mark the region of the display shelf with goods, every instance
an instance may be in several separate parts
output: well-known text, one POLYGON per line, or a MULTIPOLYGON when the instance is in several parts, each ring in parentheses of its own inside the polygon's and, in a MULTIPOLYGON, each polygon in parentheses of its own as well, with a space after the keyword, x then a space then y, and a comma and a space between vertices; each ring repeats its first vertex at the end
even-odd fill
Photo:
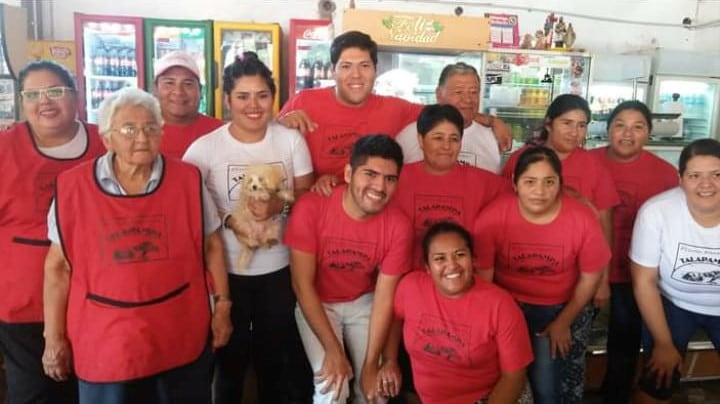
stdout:
POLYGON ((173 51, 182 51, 191 55, 197 64, 200 72, 201 96, 198 111, 212 116, 214 109, 213 92, 216 84, 212 74, 212 21, 190 21, 151 19, 144 19, 145 47, 147 51, 146 60, 146 69, 147 73, 146 87, 149 91, 153 87, 155 65, 160 58, 173 51))
POLYGON ((607 143, 607 119, 614 108, 619 104, 625 101, 636 100, 645 102, 647 90, 646 84, 634 82, 624 82, 613 83, 603 82, 593 82, 590 86, 588 100, 592 115, 587 131, 586 148, 600 147, 607 143))
POLYGON ((304 89, 313 88, 329 87, 335 84, 332 64, 330 60, 330 47, 333 35, 333 26, 331 20, 313 20, 291 19, 289 43, 290 50, 289 61, 288 83, 290 96, 304 89))
POLYGON ((375 90, 376 94, 397 96, 412 102, 423 104, 431 104, 436 102, 435 92, 441 72, 447 65, 459 62, 463 62, 474 67, 480 73, 482 66, 482 53, 469 52, 453 54, 447 53, 423 53, 398 51, 385 49, 378 52, 378 73, 375 84, 375 90))
POLYGON ((484 82, 482 106, 483 112, 496 115, 503 119, 509 127, 513 136, 513 149, 518 148, 528 140, 538 136, 542 127, 542 122, 547 106, 560 94, 570 93, 587 97, 591 56, 583 53, 569 53, 549 51, 505 50, 494 49, 484 54, 483 76, 484 82))
POLYGON ((97 122, 97 109, 101 102, 111 93, 125 87, 141 87, 144 83, 144 75, 141 19, 128 17, 92 16, 76 13, 76 33, 79 62, 78 86, 84 97, 84 101, 81 105, 81 116, 85 116, 88 121, 93 123, 97 122))
MULTIPOLYGON (((272 71, 277 91, 275 98, 274 113, 279 112, 279 91, 280 87, 279 78, 282 73, 280 67, 280 27, 277 23, 259 24, 252 24, 215 21, 213 25, 214 51, 214 59, 218 68, 217 77, 222 77, 224 68, 233 63, 237 57, 242 57, 244 51, 254 51, 260 60, 272 71)), ((223 100, 222 85, 220 82, 215 91, 215 115, 218 119, 229 120, 230 114, 223 100)))

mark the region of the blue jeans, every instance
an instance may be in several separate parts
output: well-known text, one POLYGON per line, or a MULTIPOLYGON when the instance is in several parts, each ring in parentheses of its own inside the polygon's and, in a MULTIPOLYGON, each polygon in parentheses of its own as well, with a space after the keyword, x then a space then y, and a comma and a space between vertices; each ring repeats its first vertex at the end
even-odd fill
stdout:
POLYGON ((560 403, 573 404, 581 402, 583 393, 585 372, 585 357, 589 336, 589 328, 594 310, 589 305, 583 309, 571 325, 572 346, 566 358, 558 357, 552 359, 550 341, 548 337, 539 335, 557 316, 564 309, 564 304, 544 306, 521 303, 520 306, 524 314, 528 328, 535 358, 528 368, 528 375, 534 399, 536 404, 556 404, 560 403))
POLYGON ((148 377, 124 382, 106 383, 94 383, 78 380, 80 404, 211 404, 211 388, 213 364, 213 356, 209 347, 204 350, 199 358, 189 364, 148 377))
POLYGON ((610 311, 607 340, 607 365, 602 387, 603 402, 610 404, 625 404, 629 402, 639 355, 641 327, 642 321, 633 294, 632 283, 611 283, 610 311))
MULTIPOLYGON (((720 316, 713 316, 691 312, 678 307, 663 296, 662 301, 666 319, 672 338, 674 346, 683 356, 686 351, 689 341, 698 328, 704 328, 716 350, 720 355, 720 316)), ((656 376, 644 367, 640 378, 639 386, 642 391, 659 400, 666 400, 671 399, 673 390, 679 382, 680 374, 676 369, 673 378, 673 384, 669 387, 656 388, 656 376)), ((650 358, 653 348, 653 338, 644 323, 642 329, 642 342, 644 349, 644 355, 646 359, 650 358)))

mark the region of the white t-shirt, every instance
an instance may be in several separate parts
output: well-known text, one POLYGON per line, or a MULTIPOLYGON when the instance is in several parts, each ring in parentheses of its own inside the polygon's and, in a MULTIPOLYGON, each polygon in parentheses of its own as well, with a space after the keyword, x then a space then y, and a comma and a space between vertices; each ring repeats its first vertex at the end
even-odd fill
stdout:
POLYGON ((660 293, 679 307, 692 312, 720 317, 720 225, 710 228, 701 227, 692 217, 688 208, 685 194, 681 188, 677 187, 650 198, 640 209, 635 223, 630 252, 631 261, 646 267, 659 268, 659 285, 660 293))
POLYGON ((75 136, 69 141, 62 145, 51 147, 44 147, 38 146, 39 151, 43 154, 50 157, 58 159, 69 159, 76 158, 83 154, 87 148, 88 140, 84 125, 80 122, 78 122, 78 128, 75 136))
MULTIPOLYGON (((309 174, 313 171, 310 154, 304 137, 298 132, 275 123, 270 123, 263 139, 255 143, 242 143, 230 135, 228 123, 196 140, 185 153, 183 160, 199 167, 206 185, 218 209, 222 212, 231 212, 239 199, 244 170, 249 165, 263 163, 278 164, 284 171, 288 189, 292 189, 294 178, 309 174)), ((289 262, 289 253, 286 245, 280 244, 267 249, 257 249, 248 268, 242 271, 236 268, 238 256, 241 247, 232 231, 224 228, 221 233, 226 246, 226 266, 231 273, 242 275, 260 275, 270 273, 286 267, 289 262)))
MULTIPOLYGON (((475 122, 473 122, 470 126, 464 129, 463 134, 460 154, 458 160, 464 163, 499 174, 501 170, 501 157, 498 144, 491 129, 475 122)), ((418 142, 418 136, 416 122, 405 127, 397 136, 396 140, 402 148, 404 156, 404 164, 410 163, 423 160, 423 154, 418 142)))

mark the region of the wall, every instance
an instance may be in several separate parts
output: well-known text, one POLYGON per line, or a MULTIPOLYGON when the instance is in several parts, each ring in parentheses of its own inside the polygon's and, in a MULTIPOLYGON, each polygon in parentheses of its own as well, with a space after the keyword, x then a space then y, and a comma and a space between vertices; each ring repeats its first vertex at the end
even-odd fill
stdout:
MULTIPOLYGON (((689 0, 656 0, 650 1, 628 0, 577 0, 572 2, 564 0, 548 0, 542 1, 510 0, 489 2, 473 1, 424 1, 360 0, 355 2, 358 8, 365 8, 451 14, 457 5, 463 6, 466 15, 481 15, 486 12, 507 12, 518 14, 522 33, 530 33, 541 27, 548 12, 527 10, 548 9, 565 16, 566 22, 572 22, 578 36, 577 45, 593 52, 619 52, 656 47, 676 49, 720 49, 720 41, 710 40, 718 30, 691 31, 681 27, 682 17, 689 17, 696 21, 720 19, 720 2, 689 0), (620 19, 635 22, 650 22, 673 26, 659 26, 603 21, 601 19, 620 19), (698 20, 698 9, 707 15, 698 20), (588 15, 594 18, 583 18, 578 15, 588 15)), ((213 19, 266 22, 277 21, 286 31, 289 18, 317 18, 317 0, 283 0, 263 1, 241 0, 157 0, 153 1, 141 0, 102 1, 92 0, 42 1, 44 7, 51 9, 52 24, 46 24, 45 36, 57 39, 73 39, 73 12, 78 11, 93 14, 110 14, 183 19, 213 19)), ((335 15, 337 24, 341 22, 342 10, 348 6, 349 0, 336 0, 337 8, 335 15)))

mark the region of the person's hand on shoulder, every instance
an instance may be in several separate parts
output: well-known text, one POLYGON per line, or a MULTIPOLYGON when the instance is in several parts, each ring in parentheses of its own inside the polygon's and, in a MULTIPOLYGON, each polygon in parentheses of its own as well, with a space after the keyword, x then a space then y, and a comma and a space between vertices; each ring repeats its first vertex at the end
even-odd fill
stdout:
POLYGON ((337 176, 329 174, 324 175, 320 176, 310 190, 321 195, 326 196, 330 196, 334 187, 338 185, 339 182, 337 176))
POLYGON ((301 110, 294 110, 286 113, 282 115, 277 118, 277 122, 288 128, 295 129, 303 133, 311 132, 317 129, 318 125, 309 117, 305 111, 301 110))

